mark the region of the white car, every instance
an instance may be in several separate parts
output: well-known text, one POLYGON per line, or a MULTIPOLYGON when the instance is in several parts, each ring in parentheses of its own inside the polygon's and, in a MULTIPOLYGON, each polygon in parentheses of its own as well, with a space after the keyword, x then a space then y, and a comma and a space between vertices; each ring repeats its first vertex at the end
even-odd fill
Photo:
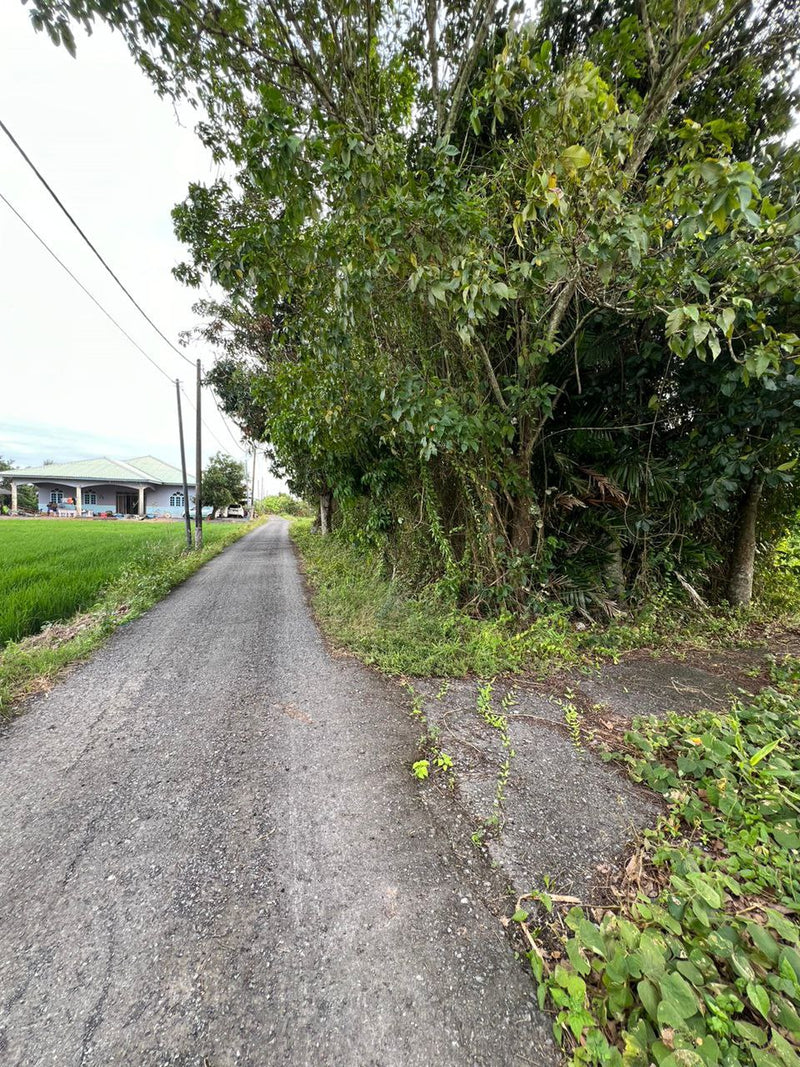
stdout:
POLYGON ((245 518, 246 516, 245 509, 240 505, 232 505, 227 508, 227 518, 245 518))

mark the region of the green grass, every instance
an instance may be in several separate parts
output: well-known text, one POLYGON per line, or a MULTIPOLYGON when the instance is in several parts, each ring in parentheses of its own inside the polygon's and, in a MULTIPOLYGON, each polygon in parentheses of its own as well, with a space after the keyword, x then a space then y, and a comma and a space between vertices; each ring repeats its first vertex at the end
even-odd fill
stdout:
POLYGON ((750 625, 791 621, 798 611, 798 597, 786 596, 787 583, 776 569, 771 583, 783 598, 776 608, 774 601, 763 601, 748 611, 718 610, 701 612, 686 604, 679 589, 654 594, 636 614, 604 622, 575 624, 567 610, 556 605, 524 626, 511 614, 485 619, 472 617, 454 605, 437 585, 414 595, 399 581, 386 578, 380 557, 333 536, 324 539, 311 531, 309 520, 295 520, 290 529, 300 551, 312 589, 315 614, 330 640, 388 674, 492 677, 499 674, 527 671, 542 674, 562 666, 619 655, 636 648, 669 649, 702 648, 747 641, 750 625))
MULTIPOLYGON (((126 569, 163 552, 179 554, 185 546, 185 529, 180 523, 100 522, 3 520, 0 526, 0 646, 37 632, 45 623, 67 619, 76 612, 85 610, 96 602, 102 590, 126 569)), ((204 527, 205 540, 212 545, 225 535, 226 528, 206 523, 204 527)))
POLYGON ((640 722, 626 735, 627 751, 623 757, 632 778, 663 794, 666 810, 654 829, 645 833, 608 908, 569 908, 544 891, 529 894, 531 912, 520 908, 513 918, 526 931, 541 1004, 553 1010, 555 1032, 572 1064, 627 1067, 798 1067, 800 1058, 800 660, 788 658, 772 668, 773 686, 755 697, 736 700, 727 712, 711 711, 640 722))
POLYGON ((0 560, 13 559, 12 566, 0 569, 0 608, 4 608, 6 595, 15 608, 0 617, 10 626, 28 631, 20 640, 8 640, 0 650, 0 719, 10 716, 15 704, 25 695, 46 688, 67 665, 86 656, 100 645, 118 626, 140 615, 215 555, 258 524, 204 525, 204 547, 201 553, 186 553, 183 527, 179 524, 161 525, 140 523, 99 524, 10 521, 0 522, 0 560), (36 634, 42 623, 60 620, 59 624, 36 634), (64 587, 59 597, 59 582, 64 587))

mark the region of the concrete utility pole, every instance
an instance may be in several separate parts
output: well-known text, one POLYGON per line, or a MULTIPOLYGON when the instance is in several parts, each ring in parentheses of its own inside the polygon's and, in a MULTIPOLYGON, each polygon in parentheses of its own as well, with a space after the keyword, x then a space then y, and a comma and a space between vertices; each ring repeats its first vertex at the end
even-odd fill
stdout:
POLYGON ((202 514, 202 432, 201 409, 202 372, 200 358, 197 362, 196 409, 196 486, 195 509, 195 547, 198 551, 202 549, 203 545, 202 514))
POLYGON ((184 514, 187 549, 192 550, 192 535, 189 498, 184 436, 180 392, 180 381, 176 378, 175 382, 176 386, 178 419, 183 485, 184 514))
POLYGON ((251 482, 251 488, 250 501, 251 505, 250 510, 250 517, 251 519, 255 518, 255 484, 256 468, 257 452, 255 444, 253 447, 253 466, 251 482))

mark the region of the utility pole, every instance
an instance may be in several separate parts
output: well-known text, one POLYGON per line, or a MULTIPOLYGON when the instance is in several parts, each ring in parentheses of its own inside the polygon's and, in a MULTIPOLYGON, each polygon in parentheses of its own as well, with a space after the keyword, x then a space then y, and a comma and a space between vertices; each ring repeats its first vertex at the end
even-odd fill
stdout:
POLYGON ((251 490, 250 499, 251 503, 250 516, 251 519, 255 518, 255 485, 256 467, 257 451, 254 443, 253 450, 253 466, 251 482, 251 490))
POLYGON ((202 374, 200 359, 197 359, 196 414, 196 485, 195 508, 195 547, 198 551, 202 549, 203 545, 202 514, 202 432, 201 409, 202 374))
POLYGON ((175 382, 176 387, 178 418, 183 485, 184 515, 186 532, 187 548, 191 551, 192 545, 192 535, 186 461, 180 390, 180 381, 176 378, 175 382))

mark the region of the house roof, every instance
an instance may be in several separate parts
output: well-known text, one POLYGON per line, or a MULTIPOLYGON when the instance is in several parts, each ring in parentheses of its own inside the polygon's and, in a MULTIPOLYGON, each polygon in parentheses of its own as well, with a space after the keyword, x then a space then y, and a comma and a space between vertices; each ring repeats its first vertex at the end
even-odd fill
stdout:
MULTIPOLYGON (((146 455, 129 460, 129 464, 146 473, 152 480, 156 480, 166 484, 181 484, 183 479, 181 470, 150 455, 146 455)), ((187 472, 187 482, 194 485, 194 475, 187 472)))
MULTIPOLYGON (((182 484, 182 475, 180 470, 152 456, 145 456, 128 461, 115 460, 103 457, 62 464, 50 464, 40 467, 19 468, 3 472, 4 476, 18 481, 35 482, 61 482, 70 480, 96 482, 160 484, 182 484)), ((194 485, 194 475, 188 475, 188 481, 194 485)))

